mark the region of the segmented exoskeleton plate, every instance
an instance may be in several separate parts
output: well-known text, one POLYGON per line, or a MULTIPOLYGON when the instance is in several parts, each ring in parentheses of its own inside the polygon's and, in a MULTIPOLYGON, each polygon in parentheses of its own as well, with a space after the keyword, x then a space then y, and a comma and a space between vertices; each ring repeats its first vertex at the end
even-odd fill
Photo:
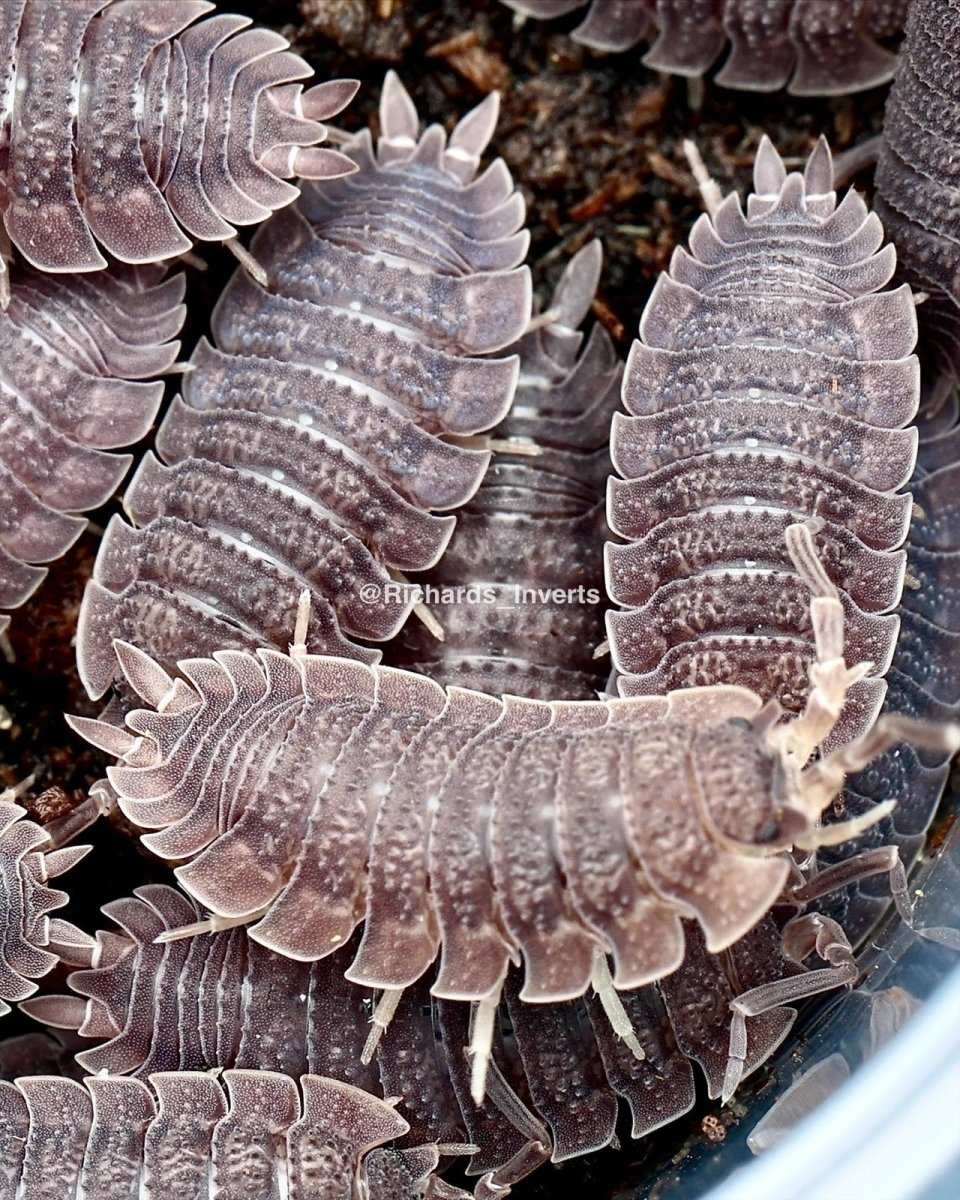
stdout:
POLYGON ((289 177, 329 178, 353 169, 336 151, 314 148, 326 135, 320 121, 338 112, 353 96, 357 84, 340 80, 301 92, 312 71, 277 32, 247 28, 250 18, 219 13, 193 24, 215 6, 203 0, 75 0, 5 0, 0 7, 0 143, 5 147, 0 177, 0 207, 7 236, 19 252, 39 270, 58 272, 92 272, 108 265, 98 246, 123 263, 153 263, 185 253, 196 240, 232 240, 237 226, 257 223, 298 195, 289 177))
POLYGON ((895 56, 880 44, 901 32, 909 0, 502 0, 515 12, 538 19, 560 16, 591 4, 583 21, 573 32, 573 38, 586 46, 605 51, 623 51, 646 39, 655 43, 641 61, 649 67, 684 76, 699 76, 708 71, 730 42, 730 50, 715 81, 725 87, 769 92, 789 84, 788 90, 795 95, 839 95, 874 87, 892 78, 895 56))
MULTIPOLYGON (((928 349, 931 369, 926 388, 934 396, 937 374, 946 368, 954 388, 960 373, 960 174, 956 153, 960 130, 960 7, 951 0, 912 0, 904 46, 886 108, 880 154, 876 175, 877 209, 897 249, 900 274, 929 296, 919 311, 922 348, 928 349)), ((951 424, 957 424, 954 405, 951 424)))
POLYGON ((181 344, 174 340, 184 320, 183 276, 162 280, 162 268, 138 268, 116 268, 93 277, 50 278, 29 270, 15 271, 10 305, 0 313, 0 610, 20 606, 35 590, 46 575, 45 565, 62 555, 87 526, 81 514, 102 504, 113 494, 132 462, 132 455, 104 452, 133 444, 143 437, 159 409, 164 384, 146 381, 170 368, 181 344))
POLYGON ((603 637, 602 543, 607 534, 602 497, 610 467, 607 445, 611 414, 618 402, 622 367, 607 333, 596 323, 581 354, 583 335, 577 329, 594 298, 602 260, 601 245, 594 241, 578 253, 564 271, 540 325, 517 344, 521 372, 513 407, 492 435, 498 450, 478 490, 459 513, 456 531, 436 568, 416 579, 444 633, 442 643, 422 624, 409 621, 387 652, 390 663, 430 675, 441 683, 472 687, 492 695, 512 694, 538 699, 592 699, 605 680, 608 667, 593 654, 603 637))
MULTIPOLYGON (((649 300, 627 365, 623 395, 629 418, 615 418, 611 438, 612 461, 624 479, 610 481, 609 525, 629 543, 607 547, 609 594, 629 611, 608 615, 608 631, 621 694, 661 693, 679 686, 736 681, 795 710, 803 703, 811 642, 804 587, 786 562, 783 529, 801 513, 821 522, 817 545, 845 606, 848 652, 883 676, 890 663, 899 624, 891 612, 900 600, 911 502, 901 490, 915 467, 917 434, 906 428, 917 408, 916 318, 909 288, 879 292, 894 271, 894 248, 879 249, 883 228, 853 191, 836 207, 829 150, 821 139, 802 175, 786 172, 770 141, 762 141, 746 217, 735 194, 693 227, 689 253, 679 247, 649 300)), ((871 722, 884 692, 879 678, 862 684, 860 712, 851 714, 846 736, 858 736, 871 722)))
MULTIPOLYGON (((944 464, 944 448, 931 441, 925 453, 933 472, 916 485, 919 506, 914 513, 904 490, 917 465, 918 430, 907 427, 919 403, 915 308, 908 286, 880 292, 896 266, 893 246, 881 249, 881 223, 851 191, 836 205, 829 151, 822 140, 801 174, 787 174, 770 142, 762 142, 746 214, 734 195, 693 227, 689 253, 680 248, 652 294, 627 366, 623 401, 631 416, 614 420, 611 457, 625 480, 610 483, 610 527, 631 541, 607 548, 608 591, 629 611, 607 616, 610 640, 622 694, 662 692, 686 683, 738 682, 795 709, 803 700, 811 632, 805 616, 804 587, 785 569, 782 530, 801 513, 818 520, 817 549, 845 604, 848 653, 875 664, 834 738, 858 736, 869 725, 886 694, 886 710, 924 719, 952 720, 960 697, 960 614, 955 583, 957 527, 950 517, 958 472, 944 464)), ((908 864, 918 851, 946 778, 948 755, 904 746, 880 758, 849 784, 843 814, 860 815, 882 801, 897 799, 897 811, 845 851, 898 843, 908 864)), ((881 893, 848 915, 850 936, 862 937, 887 901, 881 893)))
POLYGON ((46 886, 49 880, 64 873, 87 853, 89 846, 74 846, 63 849, 52 849, 50 836, 31 820, 24 820, 25 811, 7 800, 8 793, 0 793, 0 1016, 10 1011, 10 1003, 25 999, 38 990, 34 980, 48 973, 57 964, 61 952, 67 953, 68 961, 81 947, 90 948, 94 943, 71 924, 48 915, 68 902, 66 893, 46 886))
POLYGON ((359 171, 348 180, 308 188, 296 211, 283 212, 260 231, 251 249, 270 277, 267 290, 239 271, 218 303, 212 323, 216 348, 203 340, 156 440, 162 463, 149 454, 126 492, 125 504, 137 530, 116 518, 107 530, 80 618, 77 652, 81 675, 92 696, 104 693, 116 669, 110 637, 126 636, 165 663, 219 649, 289 644, 291 615, 304 588, 312 594, 311 615, 305 639, 308 649, 376 662, 379 655, 350 639, 378 642, 393 637, 415 604, 414 590, 392 582, 393 573, 429 568, 444 551, 456 519, 441 513, 463 504, 476 491, 491 455, 455 442, 495 424, 509 406, 517 378, 517 356, 488 357, 517 339, 529 320, 531 292, 528 270, 516 265, 525 254, 524 206, 501 159, 475 179, 478 159, 496 124, 497 97, 490 97, 447 135, 434 125, 418 139, 417 113, 395 74, 388 75, 381 103, 382 138, 375 154, 368 130, 345 147, 359 171))
MULTIPOLYGON (((815 947, 833 969, 805 978, 778 953, 778 927, 765 916, 797 871, 785 849, 819 844, 815 822, 849 770, 893 741, 889 729, 799 772, 811 751, 830 731, 845 691, 863 672, 842 665, 842 605, 814 559, 808 531, 792 527, 794 563, 817 594, 812 604, 821 662, 808 710, 782 726, 748 689, 715 687, 640 699, 547 703, 439 687, 426 677, 337 658, 229 651, 181 664, 175 681, 141 651, 122 643, 117 649, 129 682, 154 708, 129 714, 128 729, 75 718, 78 730, 122 759, 108 774, 125 816, 150 832, 143 840, 156 853, 177 861, 179 882, 214 916, 214 929, 245 922, 252 941, 303 964, 328 960, 364 929, 337 967, 353 983, 383 992, 373 1021, 385 1026, 408 988, 424 988, 439 950, 439 968, 429 994, 448 1002, 447 1062, 471 1140, 484 1147, 483 1091, 503 988, 535 1108, 551 1129, 555 1159, 601 1147, 612 1135, 617 1107, 596 1066, 603 1059, 610 1086, 636 1103, 656 1081, 631 1062, 630 1006, 656 1031, 664 1028, 660 1003, 644 986, 658 982, 680 1049, 703 1064, 712 1094, 727 1093, 780 1042, 792 1022, 791 1002, 825 985, 852 982, 857 972, 835 928, 815 917, 789 942, 798 961, 815 947), (464 1058, 448 1051, 469 1038, 474 1057, 469 1081, 464 1058), (701 1010, 705 979, 710 996, 721 1000, 709 1020, 701 1010), (592 987, 588 1032, 576 1000, 592 987), (731 954, 742 996, 721 960, 731 954), (477 1003, 469 1035, 463 1001, 477 1003), (568 1105, 571 1087, 591 1118, 568 1105)), ((157 1040, 142 1026, 139 1002, 125 1012, 121 1000, 138 957, 124 947, 93 986, 99 1007, 55 1000, 52 1009, 92 1034, 123 1034, 102 1062, 134 1069, 157 1040)), ((510 1121, 475 1168, 510 1171, 511 1158, 547 1141, 527 1122, 510 1121)), ((143 998, 154 995, 152 971, 177 976, 190 949, 177 949, 170 961, 142 935, 143 998)), ((655 1059, 657 1078, 673 1078, 656 1124, 685 1110, 682 1071, 661 1047, 655 1059)), ((127 928, 143 922, 148 906, 130 900, 110 910, 127 928)), ((242 962, 233 950, 230 987, 217 994, 234 996, 242 962)), ((411 1028, 426 1043, 422 1008, 414 1003, 411 1028)), ((226 1019, 222 1025, 237 1046, 242 1030, 226 1019)), ((143 928, 164 934, 156 912, 143 928)), ((837 841, 861 826, 830 832, 837 841)), ((351 1022, 334 1020, 339 1039, 351 1022)), ((310 996, 303 967, 299 994, 310 996)))
MULTIPOLYGON (((216 1075, 185 1072, 156 1073, 146 1082, 104 1074, 79 1082, 53 1076, 22 1077, 14 1083, 0 1083, 0 1185, 5 1195, 41 1200, 126 1200, 133 1195, 148 1200, 316 1200, 409 1200, 428 1194, 438 1157, 436 1145, 401 1151, 385 1145, 406 1133, 407 1125, 390 1104, 335 1080, 311 1074, 296 1080, 278 1073, 238 1070, 216 1075)), ((466 1194, 450 1188, 443 1193, 452 1200, 466 1194)))
MULTIPOLYGON (((552 1145, 558 1159, 608 1141, 618 1093, 628 1099, 633 1116, 633 1135, 638 1138, 687 1110, 694 1101, 693 1075, 655 986, 627 992, 623 999, 646 1058, 638 1060, 613 1036, 600 1004, 593 998, 585 1011, 572 1004, 549 1006, 552 1022, 536 1020, 517 999, 519 980, 509 981, 509 1011, 516 1016, 509 1039, 495 1033, 498 1066, 489 1098, 477 1107, 464 1086, 454 1089, 448 1072, 464 1059, 467 1034, 463 1006, 430 997, 428 976, 405 991, 371 1061, 363 1063, 373 994, 343 979, 356 943, 312 964, 279 957, 252 940, 243 928, 157 945, 156 937, 195 920, 200 912, 175 889, 151 885, 105 908, 124 932, 100 931, 95 949, 84 948, 72 961, 86 966, 69 977, 73 995, 42 997, 21 1006, 40 1020, 105 1042, 77 1056, 89 1073, 129 1073, 143 1078, 157 1071, 234 1067, 276 1070, 296 1078, 305 1073, 329 1075, 372 1093, 401 1096, 398 1110, 411 1126, 402 1144, 472 1142, 478 1146, 472 1170, 500 1172, 544 1119, 552 1130, 541 1130, 541 1157, 552 1145), (505 1080, 525 1081, 522 1101, 505 1080), (545 1074, 542 1065, 556 1053, 567 1053, 545 1074), (576 1097, 566 1109, 561 1099, 564 1087, 576 1097)), ((689 1039, 693 1031, 688 1020, 678 1020, 679 1036, 689 1039)), ((701 1017, 697 1033, 702 1036, 712 1021, 701 1017)), ((725 1057, 723 1028, 716 1041, 725 1057)), ((778 959, 775 935, 766 939, 778 959)))

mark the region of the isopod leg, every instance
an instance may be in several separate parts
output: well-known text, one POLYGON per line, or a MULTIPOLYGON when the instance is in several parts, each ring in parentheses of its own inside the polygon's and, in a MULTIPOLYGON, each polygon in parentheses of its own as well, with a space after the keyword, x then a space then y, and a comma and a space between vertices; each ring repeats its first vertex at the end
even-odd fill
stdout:
POLYGON ((542 1144, 534 1140, 528 1143, 500 1168, 483 1176, 477 1184, 474 1193, 475 1200, 503 1200, 510 1192, 513 1185, 519 1182, 549 1159, 549 1155, 542 1144))
POLYGON ((683 139, 683 150, 689 166, 699 189, 704 209, 712 221, 723 202, 723 195, 719 185, 708 172, 697 145, 691 139, 683 139))
POLYGON ((888 874, 892 899, 899 915, 905 924, 920 936, 956 950, 960 950, 960 931, 947 927, 916 927, 908 890, 906 873, 897 845, 885 845, 866 850, 817 873, 810 879, 792 890, 791 898, 805 903, 839 889, 852 886, 869 877, 881 874, 888 874))
POLYGON ((722 1090, 722 1103, 728 1103, 743 1076, 747 1049, 746 1019, 840 987, 854 985, 859 973, 850 944, 841 927, 834 921, 819 914, 808 914, 794 919, 784 927, 784 951, 788 958, 800 963, 813 951, 830 966, 750 989, 736 997, 730 1004, 732 1014, 728 1059, 722 1090))
POLYGON ((792 890, 791 898, 805 903, 826 895, 835 890, 851 886, 871 876, 887 873, 889 877, 891 894, 900 917, 909 926, 913 927, 913 914, 908 894, 906 873, 898 849, 894 844, 868 849, 819 872, 792 890))
POLYGON ((269 277, 265 269, 243 245, 235 236, 222 241, 222 243, 256 282, 265 288, 269 286, 269 277))

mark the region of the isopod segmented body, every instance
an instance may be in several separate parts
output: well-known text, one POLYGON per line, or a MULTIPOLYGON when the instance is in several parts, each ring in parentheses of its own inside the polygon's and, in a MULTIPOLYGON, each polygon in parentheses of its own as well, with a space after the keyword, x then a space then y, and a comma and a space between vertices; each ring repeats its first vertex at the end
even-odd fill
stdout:
MULTIPOLYGON (((77 1055, 80 1065, 93 1075, 121 1073, 144 1078, 158 1071, 234 1068, 275 1070, 296 1078, 305 1073, 328 1075, 370 1093, 401 1096, 398 1111, 411 1126, 402 1144, 469 1142, 478 1146, 469 1173, 489 1174, 479 1187, 505 1186, 514 1177, 509 1160, 526 1147, 530 1166, 550 1152, 559 1160, 602 1146, 612 1133, 618 1094, 629 1102, 635 1139, 689 1110, 694 1100, 693 1072, 676 1039, 694 1048, 717 1088, 726 1063, 727 1016, 722 1001, 706 1012, 685 1003, 695 989, 677 979, 667 990, 667 1006, 653 984, 623 993, 623 1002, 644 1058, 638 1059, 613 1033, 600 1001, 591 996, 582 1010, 573 1002, 532 1007, 519 1001, 521 981, 515 968, 507 981, 507 1009, 512 1019, 510 1038, 493 1033, 501 1071, 495 1071, 486 1101, 475 1105, 465 1084, 465 1006, 431 997, 429 975, 405 990, 372 1055, 366 1052, 372 996, 343 978, 357 942, 313 963, 279 957, 251 939, 243 927, 186 940, 159 942, 155 939, 197 919, 200 911, 175 889, 154 884, 104 908, 123 932, 99 931, 96 943, 82 947, 70 962, 83 967, 68 978, 73 994, 28 1000, 20 1007, 48 1025, 76 1030, 99 1043, 77 1055), (521 1099, 506 1080, 526 1079, 521 1099)), ((731 951, 741 983, 804 972, 781 955, 775 922, 765 918, 751 947, 739 942, 731 951)), ((749 1017, 750 1069, 785 1034, 793 1015, 788 1008, 749 1017)), ((695 937, 687 951, 698 980, 727 1000, 734 998, 719 962, 695 937)))
MULTIPOLYGON (((956 524, 950 520, 957 473, 932 441, 922 452, 933 471, 915 485, 917 512, 905 488, 917 466, 918 430, 908 427, 920 403, 915 308, 908 286, 880 292, 896 266, 893 246, 880 250, 883 228, 854 192, 836 204, 829 152, 821 140, 802 175, 785 171, 770 142, 760 146, 746 215, 734 195, 694 226, 688 253, 680 248, 652 294, 627 366, 623 397, 630 417, 615 417, 610 446, 614 464, 625 480, 611 481, 608 521, 629 543, 607 547, 607 589, 628 611, 608 614, 608 632, 622 694, 641 694, 715 682, 744 683, 794 709, 802 703, 810 650, 805 591, 784 560, 782 530, 801 513, 818 521, 818 551, 845 604, 849 654, 875 664, 835 736, 854 737, 869 725, 886 695, 886 709, 922 719, 953 720, 960 695, 957 684, 956 524)), ((899 844, 908 863, 918 850, 946 778, 947 755, 903 746, 848 783, 844 804, 849 813, 863 814, 879 802, 897 798, 897 810, 866 835, 870 845, 899 844)), ((880 894, 850 915, 852 937, 865 933, 885 901, 880 894)))
MULTIPOLYGON (((660 693, 680 686, 736 681, 795 710, 803 703, 811 646, 805 587, 785 561, 783 529, 801 513, 820 521, 817 544, 844 603, 849 653, 886 673, 899 631, 893 611, 901 596, 911 501, 901 490, 915 469, 917 434, 906 428, 917 408, 916 317, 908 287, 879 292, 894 271, 894 248, 879 250, 883 228, 853 191, 837 207, 829 151, 821 139, 802 174, 788 173, 766 139, 759 148, 746 216, 735 194, 692 228, 689 253, 679 247, 647 304, 625 373, 623 399, 630 416, 614 419, 610 451, 622 480, 610 481, 609 525, 629 543, 607 547, 608 592, 628 611, 608 615, 610 644, 622 694, 660 693)), ((863 704, 851 720, 853 737, 869 726, 884 692, 878 677, 861 685, 863 704)))
MULTIPOLYGON (((79 1196, 113 1200, 134 1196, 149 1200, 211 1200, 228 1196, 264 1200, 315 1200, 320 1196, 353 1200, 412 1200, 429 1194, 438 1156, 436 1145, 400 1151, 385 1145, 406 1133, 407 1125, 390 1104, 335 1080, 314 1075, 294 1079, 278 1073, 236 1070, 221 1075, 185 1072, 156 1073, 146 1082, 103 1074, 80 1082, 53 1076, 26 1077, 0 1084, 0 1182, 6 1194, 38 1200, 78 1200, 79 1196)), ((452 1200, 466 1194, 451 1188, 444 1193, 452 1200)))
POLYGON ((18 268, 15 272, 10 305, 0 313, 0 610, 18 607, 34 592, 47 573, 43 565, 62 555, 87 526, 81 514, 108 501, 132 463, 132 455, 105 452, 133 444, 143 437, 159 410, 164 384, 147 381, 169 369, 181 346, 175 339, 184 318, 183 276, 164 279, 162 268, 112 268, 93 277, 54 278, 18 268))
POLYGON ((0 793, 0 1016, 10 1011, 10 1003, 26 999, 38 989, 34 980, 48 973, 58 962, 61 950, 75 954, 78 948, 93 946, 93 942, 69 923, 49 915, 69 902, 66 893, 46 886, 49 880, 64 873, 88 852, 90 846, 74 846, 53 850, 50 836, 31 820, 24 820, 25 810, 7 800, 8 793, 0 793))
POLYGON ((954 381, 960 373, 960 217, 956 200, 960 178, 954 151, 960 132, 960 8, 949 0, 914 0, 910 9, 904 48, 887 104, 876 179, 876 206, 896 247, 901 275, 929 296, 918 312, 921 330, 921 349, 929 349, 931 375, 927 382, 930 393, 937 381, 933 371, 946 369, 954 381))
POLYGON ((510 405, 518 373, 517 356, 489 357, 516 340, 530 319, 531 288, 528 269, 516 266, 525 254, 524 206, 501 159, 474 179, 478 159, 495 127, 495 96, 464 118, 449 137, 436 125, 419 137, 416 110, 395 75, 387 77, 381 105, 382 138, 375 154, 367 131, 344 148, 359 167, 354 176, 308 189, 299 205, 264 225, 251 247, 271 280, 267 290, 239 271, 216 307, 213 324, 216 347, 202 340, 155 443, 165 466, 148 454, 127 491, 125 504, 138 529, 116 518, 107 530, 80 618, 77 653, 81 676, 92 695, 102 695, 115 672, 111 636, 127 637, 167 664, 218 649, 286 644, 300 592, 309 589, 313 601, 305 645, 311 650, 374 661, 380 656, 360 643, 392 638, 415 605, 415 589, 392 582, 396 573, 424 569, 436 562, 449 540, 456 518, 442 514, 464 503, 479 485, 491 454, 456 440, 495 425, 510 405))
MULTIPOLYGON (((250 938, 301 963, 325 959, 364 927, 347 979, 384 992, 388 1009, 440 959, 432 996, 479 1005, 474 1022, 474 1099, 481 1100, 493 1020, 511 961, 524 963, 515 1000, 523 1014, 597 990, 619 1033, 625 1028, 617 993, 670 977, 690 949, 715 955, 737 943, 787 890, 791 847, 842 841, 882 814, 826 831, 814 827, 849 771, 871 759, 904 732, 924 737, 923 731, 895 722, 801 770, 813 750, 832 732, 845 692, 865 671, 843 666, 843 604, 817 563, 807 529, 793 525, 788 534, 795 566, 815 593, 811 611, 819 649, 816 682, 804 713, 783 724, 745 687, 692 689, 660 697, 552 704, 450 689, 408 672, 304 653, 220 651, 211 659, 182 662, 176 681, 140 650, 120 643, 117 651, 130 684, 154 707, 129 714, 126 728, 75 718, 78 731, 122 758, 108 775, 125 816, 150 832, 142 840, 162 857, 185 861, 176 874, 190 895, 214 914, 213 927, 249 922, 250 938), (686 940, 681 918, 695 918, 704 939, 686 940)), ((729 1062, 712 1085, 732 1091, 750 1057, 744 1021, 806 994, 794 979, 786 995, 769 985, 735 998, 729 1062)), ((793 934, 801 958, 815 946, 833 967, 832 982, 850 982, 857 973, 837 931, 814 924, 816 938, 793 934)), ((953 738, 930 734, 934 746, 953 746, 953 738)), ((890 870, 889 855, 871 869, 890 870)))
POLYGON ((249 18, 221 13, 194 24, 214 7, 205 0, 74 0, 70 5, 38 0, 6 0, 0 7, 0 143, 5 148, 0 178, 0 208, 9 242, 37 269, 55 272, 93 272, 108 265, 98 246, 123 263, 155 263, 187 252, 195 240, 230 240, 239 226, 258 223, 298 195, 290 176, 325 178, 352 170, 352 164, 335 151, 315 147, 326 135, 321 120, 338 112, 354 95, 356 83, 336 80, 302 93, 302 82, 313 72, 277 32, 247 28, 249 18))
POLYGON ((520 360, 519 384, 511 411, 493 433, 497 452, 478 490, 458 514, 457 527, 438 566, 417 579, 445 636, 441 642, 422 624, 409 621, 387 652, 390 663, 424 673, 446 685, 470 687, 493 695, 512 694, 538 699, 591 699, 604 682, 608 666, 593 655, 602 638, 602 543, 607 532, 602 498, 610 467, 607 449, 611 414, 618 401, 622 368, 608 335, 598 323, 580 354, 583 335, 577 329, 594 297, 602 260, 598 241, 583 248, 566 267, 549 304, 549 323, 530 331, 515 347, 520 360))
MULTIPOLYGON (((785 86, 795 95, 837 95, 863 90, 886 82, 893 76, 895 56, 880 43, 895 36, 902 30, 909 0, 592 0, 583 22, 573 32, 574 39, 589 47, 609 51, 623 51, 646 39, 655 43, 642 60, 649 67, 688 77, 706 74, 729 42, 731 48, 715 81, 725 87, 756 91, 772 91, 785 86)), ((517 13, 536 18, 558 17, 585 6, 589 0, 502 0, 517 13)))

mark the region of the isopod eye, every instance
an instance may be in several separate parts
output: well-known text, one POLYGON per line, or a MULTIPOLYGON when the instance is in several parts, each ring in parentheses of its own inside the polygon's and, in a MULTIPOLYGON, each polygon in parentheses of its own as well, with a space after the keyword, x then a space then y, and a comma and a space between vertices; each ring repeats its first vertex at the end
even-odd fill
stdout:
POLYGON ((726 723, 733 728, 745 730, 751 730, 753 727, 752 722, 748 719, 743 717, 737 716, 728 719, 726 723))
POLYGON ((760 845, 767 844, 775 840, 780 836, 781 830, 781 826, 779 821, 771 819, 759 830, 755 836, 756 844, 760 845))

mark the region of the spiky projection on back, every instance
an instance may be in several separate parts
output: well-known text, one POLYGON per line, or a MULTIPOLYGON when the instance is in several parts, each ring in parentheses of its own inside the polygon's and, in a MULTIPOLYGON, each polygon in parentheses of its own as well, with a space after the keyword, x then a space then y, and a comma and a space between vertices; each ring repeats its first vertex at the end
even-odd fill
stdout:
POLYGON ((0 144, 5 148, 0 177, 0 209, 8 238, 27 261, 44 272, 88 272, 108 265, 101 250, 125 263, 155 263, 187 252, 195 242, 232 240, 239 226, 258 223, 299 194, 290 177, 329 178, 353 169, 336 151, 315 148, 326 134, 321 121, 342 109, 357 89, 351 81, 336 81, 301 92, 312 71, 279 34, 263 29, 247 29, 249 18, 221 13, 194 24, 215 6, 203 0, 75 0, 5 0, 0 7, 0 144))
POLYGON ((10 1011, 10 1003, 26 999, 38 989, 34 980, 48 973, 58 962, 60 953, 66 950, 68 960, 81 948, 95 944, 71 924, 48 915, 68 903, 67 893, 46 886, 49 880, 64 873, 89 851, 89 845, 53 850, 49 835, 31 820, 24 820, 25 811, 7 799, 8 793, 0 793, 0 1016, 10 1011))
POLYGON ((391 581, 396 573, 428 568, 443 554, 456 520, 447 513, 476 491, 491 455, 457 441, 495 424, 509 407, 519 370, 516 356, 488 357, 516 340, 528 323, 531 299, 529 272, 517 265, 525 253, 524 206, 501 159, 475 178, 478 160, 496 124, 495 96, 462 120, 449 137, 436 125, 419 136, 416 110, 395 74, 387 77, 381 105, 382 138, 375 153, 367 130, 345 148, 359 170, 347 180, 310 187, 296 210, 281 214, 260 231, 251 248, 271 279, 269 291, 238 272, 213 313, 215 347, 201 340, 183 386, 159 431, 156 447, 166 466, 148 454, 125 496, 136 531, 116 517, 107 531, 80 619, 77 661, 90 694, 102 695, 115 671, 110 637, 127 637, 167 664, 222 648, 288 645, 299 594, 307 588, 313 597, 306 644, 310 650, 375 661, 379 655, 351 639, 379 642, 393 637, 415 604, 414 589, 391 581))
POLYGON ((112 268, 93 277, 52 278, 24 268, 15 270, 10 305, 0 313, 0 610, 19 606, 32 594, 46 575, 45 565, 62 555, 87 526, 81 514, 108 501, 133 461, 133 455, 104 452, 135 443, 145 435, 159 408, 164 388, 161 382, 143 382, 169 369, 181 346, 174 339, 183 323, 183 276, 162 280, 162 268, 112 268))
POLYGON ((910 0, 502 0, 514 12, 535 18, 558 17, 591 4, 582 23, 573 31, 573 38, 585 45, 603 51, 625 51, 643 40, 655 42, 642 61, 646 66, 682 76, 698 76, 708 72, 730 42, 730 50, 715 81, 729 88, 767 92, 786 86, 795 95, 840 95, 876 86, 892 78, 895 57, 880 44, 901 32, 910 0))

